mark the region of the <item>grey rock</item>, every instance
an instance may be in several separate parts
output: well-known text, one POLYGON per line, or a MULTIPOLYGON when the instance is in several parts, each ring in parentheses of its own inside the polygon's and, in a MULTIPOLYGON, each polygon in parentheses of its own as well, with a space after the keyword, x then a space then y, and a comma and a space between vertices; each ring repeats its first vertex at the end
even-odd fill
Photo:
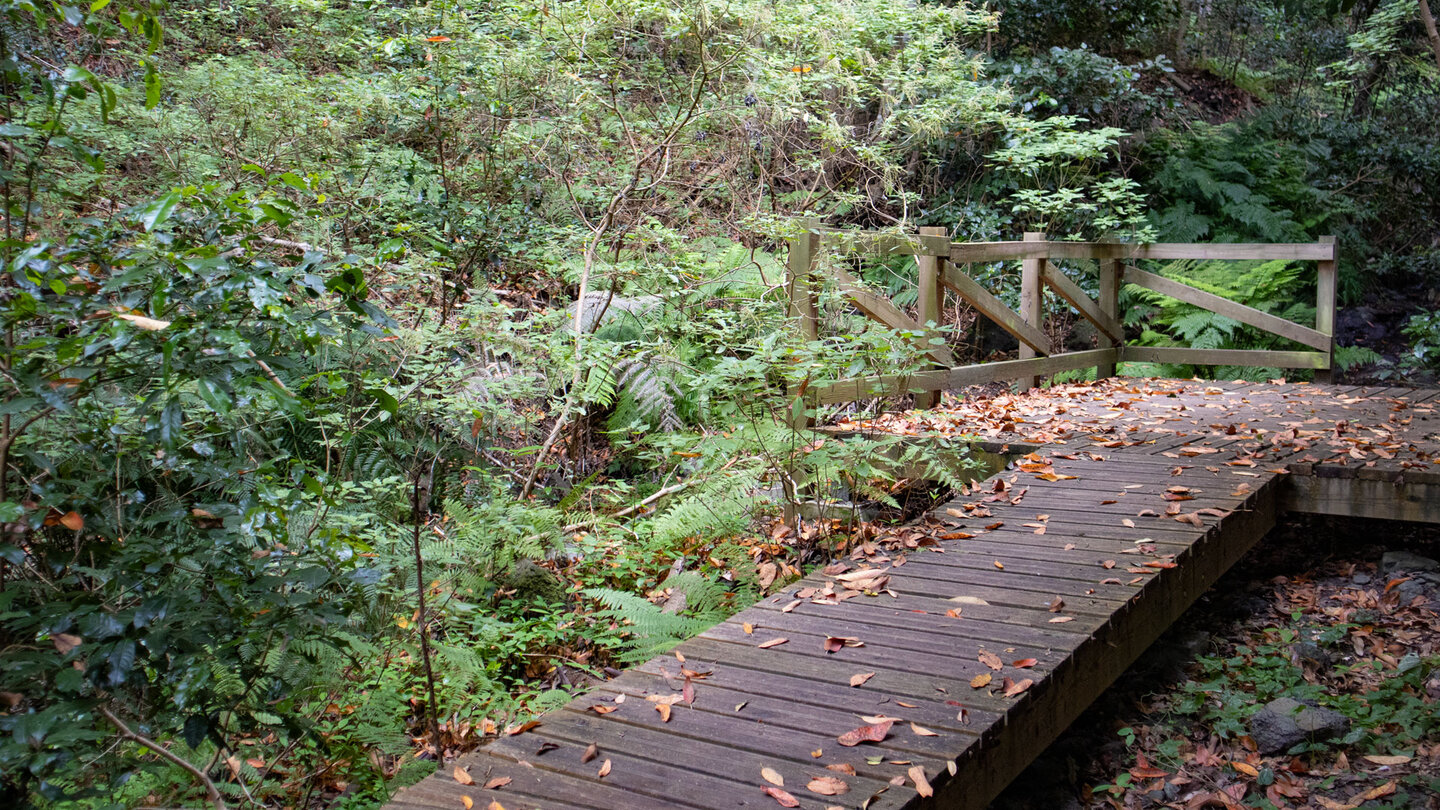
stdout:
POLYGON ((1368 574, 1362 573, 1356 573, 1352 579, 1353 583, 1357 585, 1367 585, 1372 581, 1372 577, 1368 574))
POLYGON ((1262 754, 1272 754, 1284 751, 1306 740, 1317 741, 1341 736, 1349 730, 1350 720, 1339 713, 1320 707, 1308 706, 1291 698, 1282 697, 1270 702, 1250 719, 1250 734, 1262 754))
POLYGON ((586 294, 583 303, 571 308, 566 328, 573 331, 575 326, 575 315, 578 306, 580 313, 580 327, 587 332, 595 331, 596 320, 600 319, 602 325, 621 321, 639 324, 654 314, 661 307, 662 299, 658 296, 641 296, 632 298, 618 295, 613 296, 607 291, 591 291, 586 294))
POLYGON ((566 586, 557 575, 533 561, 527 559, 516 562, 505 576, 503 582, 504 587, 515 590, 517 598, 562 602, 566 599, 566 586))
POLYGON ((1406 551, 1389 551, 1383 555, 1379 569, 1387 575, 1399 571, 1410 573, 1440 571, 1440 561, 1406 551))
POLYGON ((1292 661, 1298 664, 1309 662, 1322 671, 1327 670, 1331 667, 1332 660, 1328 652, 1312 641, 1301 641, 1290 645, 1290 652, 1292 661))
POLYGON ((1401 604, 1406 604, 1418 596, 1422 596, 1426 592, 1428 583, 1416 578, 1410 578, 1400 583, 1395 589, 1401 604))

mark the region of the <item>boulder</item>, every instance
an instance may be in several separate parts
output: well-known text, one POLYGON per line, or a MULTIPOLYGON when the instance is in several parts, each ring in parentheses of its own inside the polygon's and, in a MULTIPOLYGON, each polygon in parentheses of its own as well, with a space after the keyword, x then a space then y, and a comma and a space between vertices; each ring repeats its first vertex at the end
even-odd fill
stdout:
POLYGON ((1320 741, 1342 736, 1349 730, 1350 722, 1345 716, 1325 708, 1307 705, 1291 698, 1283 697, 1270 702, 1250 718, 1250 736, 1255 742, 1261 754, 1272 754, 1282 752, 1304 741, 1320 741))
POLYGON ((570 314, 565 328, 574 331, 576 309, 579 308, 581 328, 588 332, 597 331, 596 319, 600 319, 600 326, 622 323, 638 326, 658 311, 663 300, 655 295, 632 297, 612 295, 607 291, 589 291, 581 303, 570 309, 570 314))
POLYGON ((1388 551, 1383 556, 1379 569, 1385 574, 1391 574, 1397 572, 1415 573, 1440 571, 1440 561, 1406 551, 1388 551))
POLYGON ((541 600, 551 602, 565 602, 567 589, 563 581, 554 573, 531 560, 524 559, 515 563, 505 576, 502 584, 506 588, 515 590, 517 598, 528 600, 541 600))

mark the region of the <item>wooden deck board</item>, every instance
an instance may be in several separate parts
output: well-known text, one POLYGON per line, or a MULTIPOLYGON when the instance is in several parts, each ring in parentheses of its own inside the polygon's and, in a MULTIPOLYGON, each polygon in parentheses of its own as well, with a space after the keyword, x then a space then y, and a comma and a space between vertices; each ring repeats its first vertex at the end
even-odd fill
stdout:
POLYGON ((648 698, 680 694, 684 681, 675 655, 647 661, 547 716, 530 732, 500 739, 396 795, 392 810, 460 809, 465 795, 478 807, 577 809, 779 807, 764 791, 763 768, 777 771, 802 808, 982 807, 1272 525, 1283 508, 1440 522, 1440 390, 1192 381, 1111 381, 1014 403, 1010 420, 1000 425, 932 423, 928 429, 976 431, 993 451, 1003 447, 1033 455, 932 512, 952 532, 974 535, 944 540, 938 550, 883 554, 891 591, 826 605, 796 598, 833 580, 819 572, 786 587, 677 648, 694 678, 694 703, 673 705, 668 723, 648 698), (903 718, 881 742, 843 748, 835 738, 877 715, 903 718), (819 796, 804 787, 814 776, 837 776, 851 787, 843 796, 819 796), (938 795, 921 800, 906 772, 921 765, 938 795), (857 637, 864 645, 826 652, 827 637, 857 637), (1197 527, 1165 513, 1177 506, 1182 514, 1210 508, 1197 527), (1014 697, 1000 693, 1006 679, 1034 683, 1014 697), (458 764, 477 784, 461 786, 452 774, 458 764), (482 788, 494 776, 513 780, 495 790, 482 788), (601 753, 586 763, 580 754, 593 742, 601 753), (848 684, 856 673, 875 673, 858 688, 848 684), (998 655, 1001 669, 991 670, 981 653, 998 655), (992 683, 977 690, 970 681, 988 673, 992 683), (1044 481, 1040 469, 1074 477, 1044 481), (757 645, 774 637, 787 642, 764 650, 757 645), (1175 487, 1192 500, 1166 500, 1175 487), (853 774, 825 769, 830 764, 853 767, 853 774))

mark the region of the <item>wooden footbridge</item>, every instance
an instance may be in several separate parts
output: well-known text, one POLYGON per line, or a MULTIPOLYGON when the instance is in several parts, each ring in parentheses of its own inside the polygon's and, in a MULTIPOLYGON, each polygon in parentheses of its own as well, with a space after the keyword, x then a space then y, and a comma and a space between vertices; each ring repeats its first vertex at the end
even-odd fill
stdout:
MULTIPOLYGON (((982 808, 1287 511, 1440 522, 1440 391, 1273 382, 1255 383, 1112 378, 1101 379, 901 415, 839 419, 843 429, 968 435, 1013 457, 1010 466, 931 513, 931 547, 875 549, 814 573, 661 656, 596 687, 522 733, 504 736, 395 796, 394 810, 749 808, 982 808)), ((917 390, 923 395, 974 379, 974 366, 809 386, 800 394, 813 404, 917 390)), ((1040 311, 1032 308, 1010 324, 1036 342, 1032 357, 989 365, 1001 379, 1054 373, 1062 365, 1126 362, 1122 333, 1101 349, 1053 355, 1036 334, 1040 311)), ((946 254, 960 258, 1009 251, 1027 261, 1027 276, 1047 282, 1043 246, 952 246, 930 239, 931 266, 920 274, 943 300, 946 254)), ((1320 352, 1269 352, 1254 364, 1329 368, 1330 317, 1303 334, 1320 352)), ((1075 307, 1112 323, 1118 278, 1166 284, 1113 266, 1101 298, 1075 307)), ((802 262, 791 289, 802 328, 818 326, 803 274, 814 238, 791 254, 802 262)), ((1249 259, 1268 247, 1333 266, 1333 246, 1210 246, 1249 259)), ((841 278, 879 321, 911 320, 848 276, 841 278)), ((1243 363, 1252 360, 1225 353, 1181 362, 1243 363)), ((1132 247, 1098 246, 1094 252, 1117 257, 1132 247)), ((952 272, 963 297, 979 297, 952 272)), ((1183 251, 1152 245, 1150 256, 1183 251)), ((1000 321, 999 302, 982 299, 1000 321)))

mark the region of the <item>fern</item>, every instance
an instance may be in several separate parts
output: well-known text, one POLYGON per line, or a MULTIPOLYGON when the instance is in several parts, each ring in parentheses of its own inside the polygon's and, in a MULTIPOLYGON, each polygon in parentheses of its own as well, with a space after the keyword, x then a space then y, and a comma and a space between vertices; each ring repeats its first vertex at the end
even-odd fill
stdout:
POLYGON ((609 588, 591 588, 583 592, 605 607, 597 616, 626 626, 631 634, 625 649, 620 656, 625 661, 643 660, 666 651, 681 641, 704 630, 723 618, 722 604, 726 591, 721 586, 693 572, 682 572, 666 579, 665 586, 686 594, 686 612, 672 613, 637 595, 609 588))
MULTIPOLYGON (((1160 275, 1300 324, 1314 324, 1315 311, 1306 268, 1298 264, 1281 260, 1260 262, 1198 261, 1188 260, 1168 263, 1158 270, 1160 275)), ((1145 325, 1139 341, 1140 345, 1181 346, 1203 349, 1255 349, 1288 348, 1291 342, 1204 309, 1133 285, 1127 285, 1127 323, 1145 325)), ((1201 372, 1216 378, 1264 379, 1275 376, 1278 370, 1217 367, 1202 369, 1181 365, 1166 365, 1158 371, 1167 375, 1190 376, 1201 372)))
POLYGON ((753 493, 758 484, 758 476, 753 473, 735 472, 728 475, 718 476, 694 488, 659 516, 651 520, 648 526, 657 542, 668 543, 691 537, 707 537, 732 533, 740 530, 748 524, 753 503, 753 493))
POLYGON ((682 426, 675 406, 680 394, 678 386, 664 371, 664 365, 642 354, 638 357, 621 360, 615 367, 615 377, 618 394, 614 410, 607 423, 611 431, 622 431, 650 427, 670 432, 682 426))

